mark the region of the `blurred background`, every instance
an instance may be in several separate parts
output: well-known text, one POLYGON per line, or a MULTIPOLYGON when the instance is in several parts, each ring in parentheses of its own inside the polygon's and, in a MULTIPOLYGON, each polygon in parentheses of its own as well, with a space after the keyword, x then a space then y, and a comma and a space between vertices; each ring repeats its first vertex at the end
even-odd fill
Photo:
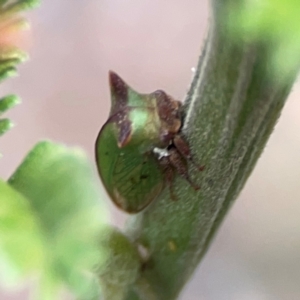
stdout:
MULTIPOLYGON (((107 73, 109 69, 115 70, 131 85, 141 92, 152 92, 160 87, 178 99, 183 99, 192 77, 191 68, 195 66, 205 37, 209 19, 208 0, 126 0, 91 0, 85 1, 63 0, 44 0, 41 8, 29 14, 33 30, 22 39, 22 47, 29 50, 32 61, 20 67, 20 77, 10 80, 2 85, 1 95, 16 93, 22 97, 23 103, 7 114, 17 126, 1 139, 0 151, 4 156, 0 162, 0 177, 8 178, 25 155, 37 141, 45 138, 84 148, 93 162, 94 141, 101 126, 107 118, 110 103, 107 73)), ((180 300, 253 300, 300 299, 300 117, 300 85, 296 83, 280 120, 266 148, 245 188, 228 215, 206 257, 181 295, 180 300)), ((29 292, 24 286, 17 291, 6 291, 2 288, 0 300, 28 300, 29 292)), ((111 205, 115 223, 121 226, 125 217, 111 205)))

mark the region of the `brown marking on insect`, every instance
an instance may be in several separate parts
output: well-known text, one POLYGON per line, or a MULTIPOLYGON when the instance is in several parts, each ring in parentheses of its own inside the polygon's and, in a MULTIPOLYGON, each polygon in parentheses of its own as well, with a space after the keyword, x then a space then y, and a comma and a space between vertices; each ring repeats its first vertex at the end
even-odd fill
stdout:
POLYGON ((121 148, 125 146, 130 142, 132 135, 132 130, 131 123, 128 119, 124 119, 119 125, 117 122, 117 126, 119 130, 118 143, 118 147, 121 148))
POLYGON ((128 119, 128 113, 130 109, 131 108, 124 108, 123 110, 119 111, 114 114, 108 119, 107 123, 115 123, 118 130, 118 138, 117 143, 119 148, 121 148, 125 146, 130 142, 132 135, 132 125, 131 121, 128 119))
POLYGON ((128 101, 128 86, 121 77, 114 72, 113 71, 109 71, 109 82, 111 91, 112 99, 111 115, 121 110, 127 105, 128 101))
POLYGON ((162 123, 161 133, 161 137, 163 141, 169 142, 180 129, 182 124, 180 117, 180 113, 179 110, 181 106, 180 102, 175 100, 170 96, 163 91, 159 90, 153 93, 157 100, 157 104, 158 114, 162 123))

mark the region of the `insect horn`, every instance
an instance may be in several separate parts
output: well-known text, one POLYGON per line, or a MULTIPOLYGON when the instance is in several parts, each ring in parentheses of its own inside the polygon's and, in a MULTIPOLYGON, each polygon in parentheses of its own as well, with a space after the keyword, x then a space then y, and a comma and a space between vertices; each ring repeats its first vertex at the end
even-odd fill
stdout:
POLYGON ((111 94, 111 107, 110 116, 117 112, 121 110, 127 105, 128 101, 128 91, 129 87, 128 86, 125 82, 119 75, 114 72, 110 70, 109 73, 109 82, 111 94))

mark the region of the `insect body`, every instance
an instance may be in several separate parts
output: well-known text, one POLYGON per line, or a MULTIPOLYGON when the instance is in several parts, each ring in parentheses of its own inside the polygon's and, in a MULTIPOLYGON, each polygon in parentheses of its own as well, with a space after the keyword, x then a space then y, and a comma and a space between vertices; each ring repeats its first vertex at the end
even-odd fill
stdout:
POLYGON ((192 160, 188 145, 179 134, 182 124, 180 111, 181 103, 174 100, 164 92, 159 90, 149 94, 139 94, 129 87, 117 74, 109 72, 112 105, 109 117, 103 126, 97 138, 96 145, 96 158, 98 170, 103 183, 109 195, 115 204, 124 211, 131 213, 139 212, 155 199, 161 192, 167 181, 171 187, 174 169, 196 189, 200 188, 192 183, 188 175, 186 159, 192 160))

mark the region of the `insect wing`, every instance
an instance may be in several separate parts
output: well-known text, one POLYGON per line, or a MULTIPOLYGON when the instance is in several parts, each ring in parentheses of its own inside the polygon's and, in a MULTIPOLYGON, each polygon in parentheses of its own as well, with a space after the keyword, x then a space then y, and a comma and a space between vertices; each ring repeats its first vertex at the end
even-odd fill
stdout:
POLYGON ((140 211, 153 201, 162 190, 164 183, 163 174, 154 156, 150 154, 140 153, 139 148, 134 145, 129 144, 124 147, 119 148, 117 144, 117 129, 114 123, 107 122, 103 127, 98 136, 96 144, 96 157, 99 174, 106 189, 109 195, 116 205, 123 210, 130 213, 135 213, 140 211))

